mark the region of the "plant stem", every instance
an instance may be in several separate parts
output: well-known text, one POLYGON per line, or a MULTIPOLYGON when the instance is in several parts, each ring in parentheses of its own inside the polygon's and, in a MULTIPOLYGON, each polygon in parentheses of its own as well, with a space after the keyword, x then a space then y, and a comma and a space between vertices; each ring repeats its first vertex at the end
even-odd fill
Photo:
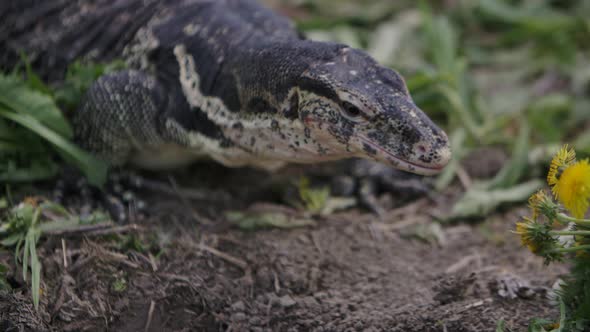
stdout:
POLYGON ((575 251, 590 249, 590 245, 582 245, 580 246, 571 247, 565 248, 558 248, 550 250, 550 252, 560 252, 564 253, 571 252, 577 252, 575 251))
POLYGON ((576 224, 581 226, 585 226, 590 227, 590 219, 579 219, 572 217, 566 215, 562 213, 558 213, 557 215, 557 219, 562 222, 566 223, 568 222, 572 222, 576 224))
POLYGON ((590 230, 584 230, 580 231, 577 230, 573 231, 550 231, 549 233, 553 235, 590 235, 590 230))

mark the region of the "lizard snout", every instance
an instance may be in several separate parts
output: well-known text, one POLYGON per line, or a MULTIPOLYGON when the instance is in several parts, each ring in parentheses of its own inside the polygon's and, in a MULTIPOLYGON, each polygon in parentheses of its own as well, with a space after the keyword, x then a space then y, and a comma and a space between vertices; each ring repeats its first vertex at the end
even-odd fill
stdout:
POLYGON ((437 135, 437 137, 430 141, 417 142, 414 147, 416 163, 423 166, 442 170, 449 162, 451 158, 451 151, 448 139, 445 133, 441 130, 437 135))

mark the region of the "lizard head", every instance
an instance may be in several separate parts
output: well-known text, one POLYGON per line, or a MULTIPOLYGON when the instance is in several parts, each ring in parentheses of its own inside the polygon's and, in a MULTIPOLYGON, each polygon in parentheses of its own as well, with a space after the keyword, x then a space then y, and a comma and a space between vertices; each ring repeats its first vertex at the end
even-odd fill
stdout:
POLYGON ((318 155, 327 154, 327 160, 331 157, 360 157, 375 160, 399 169, 423 175, 431 175, 439 173, 449 161, 451 154, 447 135, 428 118, 425 113, 415 105, 401 76, 393 70, 380 65, 364 52, 350 48, 342 48, 336 58, 311 65, 303 74, 298 85, 299 117, 312 141, 323 143, 310 146, 306 150, 317 150, 318 155))

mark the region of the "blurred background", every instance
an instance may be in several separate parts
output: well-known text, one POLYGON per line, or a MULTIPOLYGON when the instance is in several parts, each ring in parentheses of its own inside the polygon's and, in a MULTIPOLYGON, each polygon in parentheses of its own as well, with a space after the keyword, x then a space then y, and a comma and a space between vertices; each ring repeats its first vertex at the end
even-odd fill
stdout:
POLYGON ((471 188, 471 178, 496 176, 490 181, 476 185, 477 195, 471 195, 467 206, 458 206, 455 215, 469 215, 492 210, 499 197, 485 193, 501 193, 505 199, 524 199, 535 185, 528 182, 529 187, 520 185, 527 180, 544 177, 549 158, 564 141, 573 145, 581 156, 589 155, 590 149, 590 2, 581 0, 575 1, 538 0, 522 1, 490 0, 453 0, 441 1, 335 0, 313 1, 291 0, 269 0, 269 4, 296 20, 300 29, 311 39, 336 41, 366 50, 380 62, 401 72, 404 76, 415 102, 439 124, 446 128, 452 142, 454 160, 435 184, 439 190, 446 187, 457 175, 465 187, 471 188))

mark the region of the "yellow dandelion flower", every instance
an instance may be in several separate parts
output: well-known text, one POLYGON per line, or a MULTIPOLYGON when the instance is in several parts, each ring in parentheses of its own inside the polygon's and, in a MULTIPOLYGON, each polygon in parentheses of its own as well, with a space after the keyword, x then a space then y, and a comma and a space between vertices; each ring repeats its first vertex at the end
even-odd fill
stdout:
POLYGON ((532 219, 537 220, 540 215, 545 215, 551 222, 556 218, 558 211, 558 206, 549 195, 548 196, 544 190, 539 190, 528 199, 530 209, 532 210, 532 219))
POLYGON ((529 207, 531 208, 532 212, 532 219, 535 220, 538 218, 539 212, 538 206, 540 201, 540 195, 545 193, 541 190, 540 190, 534 194, 528 199, 529 207))
POLYGON ((550 165, 550 169, 547 176, 547 181, 550 186, 554 186, 559 179, 561 172, 566 168, 574 163, 576 159, 576 155, 573 148, 569 149, 567 143, 559 150, 552 160, 550 165))
POLYGON ((522 245, 527 247, 531 252, 536 253, 539 251, 540 247, 538 243, 535 240, 534 234, 535 228, 534 222, 528 218, 525 217, 523 222, 516 222, 516 229, 515 233, 520 235, 522 245))
POLYGON ((570 211, 575 218, 583 218, 590 205, 590 164, 588 159, 575 163, 564 169, 563 172, 553 186, 552 190, 556 198, 564 205, 566 209, 570 211))

